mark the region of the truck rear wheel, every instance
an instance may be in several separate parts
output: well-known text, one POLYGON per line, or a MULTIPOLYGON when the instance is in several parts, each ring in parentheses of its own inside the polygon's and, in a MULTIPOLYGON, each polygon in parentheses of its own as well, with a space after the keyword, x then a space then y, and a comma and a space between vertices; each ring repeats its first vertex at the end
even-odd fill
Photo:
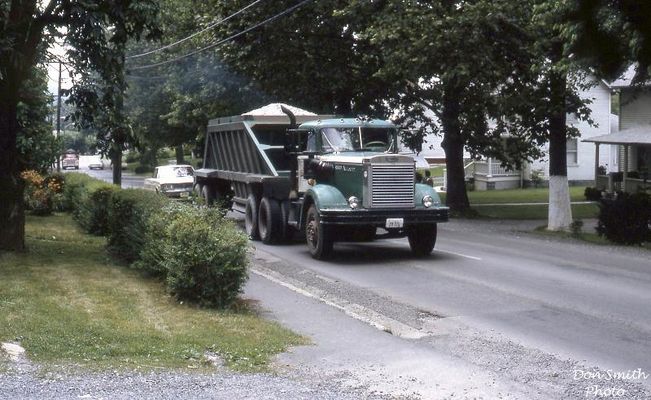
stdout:
POLYGON ((329 229, 321 223, 318 213, 318 211, 314 205, 311 205, 307 213, 305 228, 305 233, 307 246, 313 258, 318 259, 326 259, 331 255, 333 247, 333 239, 329 229))
POLYGON ((215 199, 213 190, 209 184, 205 184, 202 188, 202 196, 207 206, 210 206, 214 204, 215 199))
POLYGON ((435 245, 437 237, 437 227, 436 223, 431 225, 418 225, 411 228, 408 232, 408 240, 413 254, 420 256, 426 256, 431 253, 435 245))
POLYGON ((279 202, 273 199, 267 197, 263 197, 260 203, 258 214, 258 230, 260 238, 264 244, 268 244, 277 242, 282 239, 282 227, 283 229, 281 209, 279 202))
POLYGON ((245 229, 246 233, 251 240, 259 240, 258 219, 258 215, 259 203, 256 197, 252 194, 250 194, 247 199, 245 210, 245 229))
POLYGON ((202 195, 203 185, 199 183, 196 183, 193 188, 194 195, 198 198, 203 196, 202 195))

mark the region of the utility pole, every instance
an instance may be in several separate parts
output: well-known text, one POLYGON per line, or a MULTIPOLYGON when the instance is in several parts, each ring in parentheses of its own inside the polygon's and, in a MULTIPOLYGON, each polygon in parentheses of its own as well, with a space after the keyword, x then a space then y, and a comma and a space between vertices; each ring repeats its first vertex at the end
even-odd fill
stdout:
MULTIPOLYGON (((57 99, 57 139, 60 138, 61 132, 60 133, 61 127, 61 85, 62 75, 62 64, 63 63, 59 62, 58 86, 57 99)), ((57 157, 57 172, 60 172, 61 168, 61 160, 60 153, 57 157)))

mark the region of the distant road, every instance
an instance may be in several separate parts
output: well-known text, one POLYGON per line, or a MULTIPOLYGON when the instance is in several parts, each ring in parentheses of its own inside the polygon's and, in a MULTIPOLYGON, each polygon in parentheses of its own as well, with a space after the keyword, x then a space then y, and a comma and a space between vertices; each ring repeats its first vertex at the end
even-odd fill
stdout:
MULTIPOLYGON (((98 179, 111 183, 112 181, 112 171, 110 167, 100 170, 95 169, 91 171, 88 167, 89 162, 95 156, 80 156, 80 169, 74 172, 81 172, 98 179)), ((122 171, 122 188, 142 188, 144 185, 144 180, 147 176, 140 175, 136 175, 131 171, 122 171)), ((66 170, 70 172, 74 170, 66 170)))

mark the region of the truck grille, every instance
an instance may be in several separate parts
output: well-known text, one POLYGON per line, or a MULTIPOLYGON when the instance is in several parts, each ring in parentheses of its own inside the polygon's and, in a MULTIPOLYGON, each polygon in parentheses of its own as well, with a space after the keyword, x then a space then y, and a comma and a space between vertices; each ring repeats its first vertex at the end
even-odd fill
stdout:
POLYGON ((415 170, 414 164, 372 164, 369 184, 371 195, 371 207, 376 208, 412 208, 414 205, 414 192, 415 170))

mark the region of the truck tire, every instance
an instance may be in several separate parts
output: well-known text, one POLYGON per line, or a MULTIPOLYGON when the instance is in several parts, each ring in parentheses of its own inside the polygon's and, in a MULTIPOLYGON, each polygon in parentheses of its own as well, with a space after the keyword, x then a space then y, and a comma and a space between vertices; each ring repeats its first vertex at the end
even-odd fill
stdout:
POLYGON ((295 229, 289 225, 289 212, 291 205, 289 200, 284 200, 280 202, 281 214, 281 218, 282 230, 281 228, 282 236, 282 241, 285 242, 291 241, 294 235, 295 229))
POLYGON ((251 240, 259 240, 258 219, 259 202, 256 196, 250 194, 247 199, 245 210, 245 229, 246 233, 251 240))
POLYGON ((214 204, 215 200, 214 192, 209 184, 205 184, 202 188, 202 196, 207 206, 211 206, 214 204))
POLYGON ((282 239, 282 216, 279 202, 273 199, 267 197, 263 197, 260 203, 258 214, 258 230, 260 238, 264 244, 276 243, 282 239))
POLYGON ((418 256, 426 256, 431 253, 435 245, 437 237, 437 224, 432 224, 430 225, 417 225, 408 230, 408 239, 412 253, 418 256))
POLYGON ((194 196, 195 194, 196 198, 202 197, 203 185, 199 183, 196 183, 193 188, 194 196))
POLYGON ((307 246, 313 258, 318 259, 328 259, 332 253, 333 247, 333 240, 330 229, 321 223, 318 211, 314 205, 311 205, 307 213, 305 228, 305 233, 307 246))

